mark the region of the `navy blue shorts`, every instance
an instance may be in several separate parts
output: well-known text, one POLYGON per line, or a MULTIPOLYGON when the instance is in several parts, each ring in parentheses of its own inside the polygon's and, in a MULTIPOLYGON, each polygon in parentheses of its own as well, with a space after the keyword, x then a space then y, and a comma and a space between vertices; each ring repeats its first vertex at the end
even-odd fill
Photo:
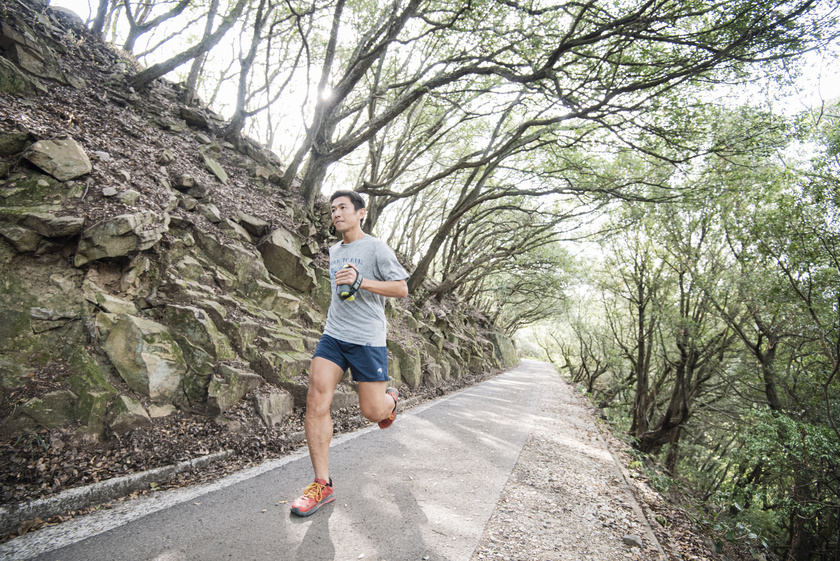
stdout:
POLYGON ((325 334, 323 334, 319 342, 313 357, 322 357, 336 364, 345 372, 349 366, 353 381, 362 382, 388 381, 388 360, 387 347, 375 347, 344 342, 325 334))

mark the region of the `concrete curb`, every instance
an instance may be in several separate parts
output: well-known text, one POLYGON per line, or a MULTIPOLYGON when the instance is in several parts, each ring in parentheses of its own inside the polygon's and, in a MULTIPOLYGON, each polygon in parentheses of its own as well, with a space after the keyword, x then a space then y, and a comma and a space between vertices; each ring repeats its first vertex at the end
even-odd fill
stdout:
POLYGON ((107 480, 83 487, 73 488, 48 498, 0 507, 0 532, 15 531, 22 523, 35 518, 48 519, 54 516, 110 501, 142 489, 148 489, 150 484, 164 482, 181 472, 200 467, 229 458, 234 452, 229 450, 215 453, 171 465, 107 480))

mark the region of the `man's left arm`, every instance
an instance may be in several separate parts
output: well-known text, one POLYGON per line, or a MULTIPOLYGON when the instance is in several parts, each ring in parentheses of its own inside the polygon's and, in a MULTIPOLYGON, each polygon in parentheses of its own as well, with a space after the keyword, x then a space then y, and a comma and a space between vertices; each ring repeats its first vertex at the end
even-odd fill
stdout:
POLYGON ((408 295, 407 283, 406 280, 381 281, 367 278, 363 278, 360 288, 361 289, 383 296, 388 297, 403 298, 408 295))

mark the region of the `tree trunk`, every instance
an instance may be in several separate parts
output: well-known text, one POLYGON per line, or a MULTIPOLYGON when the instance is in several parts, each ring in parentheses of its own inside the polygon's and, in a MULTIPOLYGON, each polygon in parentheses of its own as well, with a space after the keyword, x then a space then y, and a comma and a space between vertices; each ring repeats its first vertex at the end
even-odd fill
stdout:
POLYGON ((631 435, 638 437, 646 433, 649 427, 648 412, 650 408, 648 343, 647 338, 648 327, 646 323, 647 318, 646 314, 647 304, 650 298, 650 287, 645 276, 647 272, 646 267, 637 264, 634 268, 636 289, 635 300, 635 310, 637 314, 637 323, 636 342, 637 350, 635 358, 632 362, 635 370, 635 389, 633 415, 630 432, 631 435))
POLYGON ((689 373, 694 367, 694 359, 689 351, 681 350, 681 362, 674 367, 675 378, 668 407, 653 429, 639 436, 636 447, 642 452, 654 454, 658 453, 664 445, 673 443, 678 440, 682 425, 689 419, 689 388, 687 388, 687 380, 689 373))
MULTIPOLYGON (((188 76, 183 95, 183 103, 188 106, 192 105, 194 99, 196 94, 198 79, 206 57, 206 53, 203 53, 195 58, 191 66, 190 72, 188 76)), ((219 0, 212 0, 208 13, 203 38, 208 38, 211 34, 214 21, 218 11, 219 0)))
POLYGON ((676 434, 670 443, 664 466, 665 471, 669 476, 673 477, 677 475, 677 468, 679 457, 679 445, 681 434, 681 427, 677 427, 676 434))
POLYGON ((110 0, 99 0, 97 7, 96 14, 92 24, 91 30, 94 35, 102 37, 104 30, 104 25, 109 4, 110 4, 110 0))
POLYGON ((311 157, 310 159, 300 187, 307 209, 312 209, 322 186, 327 170, 328 165, 333 162, 323 157, 311 157))

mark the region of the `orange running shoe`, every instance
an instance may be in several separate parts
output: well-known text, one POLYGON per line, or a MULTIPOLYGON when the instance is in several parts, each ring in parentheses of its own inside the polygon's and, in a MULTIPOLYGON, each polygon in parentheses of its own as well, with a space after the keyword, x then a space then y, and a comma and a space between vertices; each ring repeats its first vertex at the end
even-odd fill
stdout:
POLYGON ((398 390, 395 388, 386 388, 386 394, 390 395, 394 400, 394 408, 389 417, 380 421, 377 425, 382 429, 389 428, 394 421, 396 416, 396 412, 398 397, 398 390))
POLYGON ((332 502, 335 498, 332 480, 330 477, 329 482, 316 478, 313 482, 305 488, 303 495, 293 502, 291 508, 291 512, 296 515, 305 517, 313 514, 323 505, 332 502))

